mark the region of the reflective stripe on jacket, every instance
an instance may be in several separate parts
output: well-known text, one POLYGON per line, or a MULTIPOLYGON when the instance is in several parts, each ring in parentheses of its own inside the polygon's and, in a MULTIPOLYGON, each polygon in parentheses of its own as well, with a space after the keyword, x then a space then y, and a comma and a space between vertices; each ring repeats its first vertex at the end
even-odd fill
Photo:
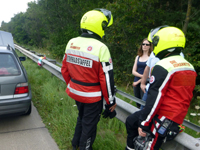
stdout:
POLYGON ((93 38, 83 37, 78 37, 70 40, 67 44, 62 66, 61 70, 63 77, 68 85, 66 91, 69 96, 74 99, 80 102, 87 103, 93 103, 101 100, 103 96, 108 105, 114 98, 114 87, 113 66, 112 61, 109 50, 108 50, 107 46, 98 40, 93 38))
POLYGON ((163 59, 158 62, 154 67, 150 81, 150 87, 148 93, 147 100, 144 113, 140 117, 141 122, 142 120, 141 126, 144 130, 146 126, 148 127, 153 118, 156 114, 165 116, 167 118, 181 125, 186 115, 191 101, 193 96, 193 91, 195 87, 196 77, 197 75, 192 65, 181 56, 175 55, 163 59))

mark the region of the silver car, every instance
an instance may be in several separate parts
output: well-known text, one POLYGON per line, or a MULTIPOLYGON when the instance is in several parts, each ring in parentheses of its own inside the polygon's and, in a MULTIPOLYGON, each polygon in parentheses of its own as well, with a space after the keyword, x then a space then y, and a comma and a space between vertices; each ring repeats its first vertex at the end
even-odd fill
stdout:
POLYGON ((31 112, 31 100, 32 96, 30 86, 28 82, 27 74, 26 71, 21 62, 26 60, 25 57, 18 57, 18 56, 15 51, 14 46, 12 34, 8 32, 0 31, 0 116, 2 116, 14 114, 16 115, 21 114, 29 115, 31 112))

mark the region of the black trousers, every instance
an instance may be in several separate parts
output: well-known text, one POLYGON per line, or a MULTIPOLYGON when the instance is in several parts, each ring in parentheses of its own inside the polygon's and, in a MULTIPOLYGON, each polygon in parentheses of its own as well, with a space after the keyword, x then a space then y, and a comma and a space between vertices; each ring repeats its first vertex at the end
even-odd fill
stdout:
MULTIPOLYGON (((139 117, 143 110, 144 111, 146 110, 144 109, 139 111, 138 111, 134 113, 127 117, 125 124, 126 125, 127 135, 127 146, 133 149, 134 149, 133 140, 134 138, 138 136, 139 118, 139 117)), ((159 149, 161 146, 165 137, 158 136, 160 135, 157 133, 153 122, 150 124, 150 126, 149 130, 153 137, 152 141, 149 145, 149 149, 152 150, 159 150, 159 149)), ((171 127, 172 129, 176 129, 177 131, 178 127, 178 124, 177 124, 174 122, 173 122, 171 127)), ((163 116, 159 116, 160 119, 163 116)))
POLYGON ((77 119, 77 124, 76 124, 74 136, 72 142, 72 146, 76 147, 76 146, 80 148, 80 150, 92 150, 92 145, 96 137, 97 127, 98 122, 99 122, 103 107, 103 100, 99 100, 101 101, 94 103, 87 104, 89 103, 83 103, 76 101, 77 107, 79 111, 79 113, 77 119))

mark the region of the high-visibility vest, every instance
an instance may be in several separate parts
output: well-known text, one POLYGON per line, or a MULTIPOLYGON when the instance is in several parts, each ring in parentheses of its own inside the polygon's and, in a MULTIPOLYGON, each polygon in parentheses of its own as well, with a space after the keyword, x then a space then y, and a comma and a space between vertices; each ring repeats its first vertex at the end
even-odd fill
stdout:
POLYGON ((102 95, 108 104, 113 101, 114 97, 114 87, 113 66, 112 61, 109 50, 105 44, 98 40, 93 38, 77 37, 72 39, 67 43, 65 54, 63 61, 63 64, 61 70, 63 76, 67 84, 67 88, 66 91, 69 96, 74 99, 80 102, 85 103, 92 103, 102 100, 102 95))

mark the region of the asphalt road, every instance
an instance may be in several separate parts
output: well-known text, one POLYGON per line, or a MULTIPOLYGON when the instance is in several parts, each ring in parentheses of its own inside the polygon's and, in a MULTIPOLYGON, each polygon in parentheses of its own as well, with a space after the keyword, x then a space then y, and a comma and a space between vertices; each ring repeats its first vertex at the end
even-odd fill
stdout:
POLYGON ((50 135, 50 134, 41 119, 36 109, 32 103, 32 113, 28 116, 19 116, 3 118, 0 118, 0 150, 59 150, 59 149, 53 138, 50 135))

